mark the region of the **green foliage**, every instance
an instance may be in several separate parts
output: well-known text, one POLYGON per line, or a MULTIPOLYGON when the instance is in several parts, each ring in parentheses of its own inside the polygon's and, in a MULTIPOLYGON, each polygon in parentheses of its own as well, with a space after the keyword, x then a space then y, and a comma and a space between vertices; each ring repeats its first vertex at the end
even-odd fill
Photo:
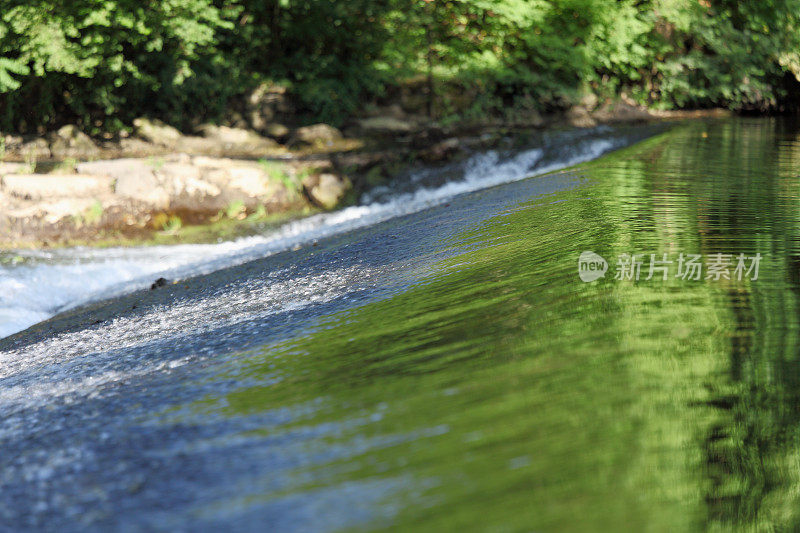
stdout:
MULTIPOLYGON (((230 26, 210 0, 171 0, 145 4, 131 0, 118 0, 62 2, 54 0, 18 1, 10 0, 0 12, 0 104, 3 108, 4 127, 24 127, 27 120, 48 124, 62 120, 77 119, 86 130, 93 130, 98 120, 101 126, 113 115, 129 121, 137 114, 154 112, 175 118, 178 114, 201 109, 206 104, 188 99, 196 73, 202 71, 212 59, 217 31, 230 26)), ((226 86, 222 79, 206 88, 207 94, 226 86)))
POLYGON ((741 2, 730 0, 347 0, 169 0, 143 3, 132 0, 78 0, 74 2, 6 0, 0 13, 0 128, 27 131, 73 121, 90 133, 123 128, 137 116, 151 115, 181 127, 223 114, 259 82, 272 81, 288 86, 301 117, 308 121, 343 122, 367 100, 387 94, 387 89, 412 82, 427 110, 439 117, 454 112, 482 113, 531 102, 540 109, 567 106, 588 89, 604 96, 625 92, 644 103, 665 107, 726 105, 735 108, 771 108, 785 103, 789 84, 796 84, 800 73, 800 0, 741 2))
POLYGON ((266 209, 263 205, 259 204, 254 212, 249 215, 246 220, 253 222, 261 221, 267 217, 267 213, 266 209))
POLYGON ((22 83, 13 77, 12 74, 25 75, 29 74, 30 71, 26 65, 19 60, 4 57, 0 57, 0 92, 18 89, 22 83))
POLYGON ((283 166, 277 163, 260 158, 259 163, 263 170, 269 177, 270 180, 280 183, 287 192, 290 198, 295 198, 299 196, 302 185, 302 180, 312 172, 310 169, 303 169, 296 178, 283 166))
POLYGON ((95 224, 99 222, 102 217, 104 210, 101 202, 96 200, 89 208, 86 212, 84 216, 85 221, 89 224, 95 224))
POLYGON ((101 201, 96 200, 89 208, 80 213, 73 215, 72 219, 74 224, 79 228, 85 226, 98 224, 102 218, 104 211, 101 201))
POLYGON ((170 234, 174 234, 178 232, 182 228, 183 224, 181 218, 176 215, 172 215, 163 223, 162 229, 165 233, 170 234))
POLYGON ((238 201, 233 201, 226 207, 225 212, 225 216, 230 219, 235 219, 244 218, 246 212, 246 208, 245 204, 241 201, 237 200, 238 201))
MULTIPOLYGON (((604 97, 626 91, 643 103, 665 107, 725 105, 734 108, 775 107, 785 95, 786 73, 796 80, 800 74, 800 35, 797 31, 800 8, 799 0, 779 0, 743 4, 726 0, 563 0, 421 1, 414 3, 410 13, 397 13, 390 20, 393 30, 402 36, 403 49, 393 42, 383 67, 386 71, 427 73, 439 83, 454 84, 473 89, 472 102, 482 98, 491 108, 499 100, 504 107, 532 96, 539 108, 560 107, 573 101, 588 88, 604 97)), ((447 101, 439 104, 447 113, 447 101)))

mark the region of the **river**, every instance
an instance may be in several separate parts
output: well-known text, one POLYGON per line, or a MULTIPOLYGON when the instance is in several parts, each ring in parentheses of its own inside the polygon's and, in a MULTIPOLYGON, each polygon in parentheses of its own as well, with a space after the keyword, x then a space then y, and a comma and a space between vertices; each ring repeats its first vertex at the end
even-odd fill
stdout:
POLYGON ((741 118, 658 127, 621 128, 547 134, 528 148, 478 154, 461 163, 410 175, 407 188, 374 191, 357 206, 295 222, 276 232, 218 244, 129 249, 4 252, 0 272, 0 337, 0 389, 0 530, 229 530, 330 531, 348 529, 547 531, 634 530, 671 531, 793 529, 800 526, 798 315, 800 283, 800 130, 792 120, 741 118), (158 275, 177 281, 157 290, 146 289, 158 275))

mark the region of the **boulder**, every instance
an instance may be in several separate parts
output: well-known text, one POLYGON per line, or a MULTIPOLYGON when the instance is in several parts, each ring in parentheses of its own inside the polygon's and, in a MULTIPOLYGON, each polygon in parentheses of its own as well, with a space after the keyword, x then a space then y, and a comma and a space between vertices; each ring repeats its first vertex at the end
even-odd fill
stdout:
POLYGON ((368 117, 389 117, 397 119, 403 119, 407 117, 407 115, 400 104, 395 103, 387 106, 375 106, 368 109, 368 117))
POLYGON ((23 163, 0 162, 0 176, 7 174, 14 174, 23 172, 29 168, 29 166, 23 163))
POLYGON ((514 118, 513 123, 518 126, 525 127, 531 127, 538 128, 542 127, 546 124, 545 120, 539 112, 535 109, 523 109, 518 112, 514 118))
POLYGON ((13 151, 18 150, 23 143, 23 139, 21 136, 8 134, 3 136, 0 132, 0 144, 1 142, 5 151, 13 151))
POLYGON ((256 150, 263 149, 267 150, 276 147, 277 143, 274 140, 262 137, 254 131, 240 128, 233 128, 225 126, 218 126, 211 124, 206 124, 199 128, 205 138, 213 140, 222 144, 227 149, 234 148, 256 150))
POLYGON ((155 174, 155 169, 160 166, 158 162, 132 158, 119 159, 80 163, 75 167, 80 174, 99 175, 108 176, 116 181, 114 190, 117 195, 149 204, 155 208, 165 208, 169 206, 170 195, 155 174))
POLYGON ((2 176, 2 188, 5 193, 15 197, 33 200, 45 200, 53 198, 90 198, 103 196, 112 193, 112 183, 110 178, 104 176, 82 175, 14 174, 2 176))
POLYGON ((249 197, 256 197, 264 195, 268 193, 268 177, 264 171, 259 167, 247 166, 235 166, 228 169, 229 183, 229 187, 240 190, 249 197))
POLYGON ((155 144, 168 147, 174 147, 182 137, 181 133, 175 128, 164 123, 158 119, 138 118, 133 121, 135 133, 138 137, 155 144))
POLYGON ((579 103, 589 111, 596 109, 599 103, 599 100, 597 96, 594 92, 585 92, 582 96, 579 103))
POLYGON ((309 176, 303 180, 303 186, 306 193, 310 200, 316 205, 325 209, 331 209, 335 208, 351 185, 346 181, 331 173, 324 173, 309 176))
POLYGON ((261 129, 261 132, 269 137, 277 140, 282 141, 288 138, 290 132, 288 127, 282 124, 278 123, 269 123, 261 129))
POLYGON ((439 162, 449 160, 461 150, 461 141, 457 138, 449 138, 435 144, 420 153, 421 158, 428 162, 439 162))
POLYGON ((183 136, 175 145, 175 149, 186 153, 197 154, 222 155, 224 151, 224 148, 222 144, 216 140, 208 138, 193 136, 183 136))
POLYGON ((154 171, 157 177, 164 183, 177 182, 185 182, 189 180, 196 180, 200 178, 201 168, 186 162, 167 162, 155 167, 154 171))
POLYGON ((93 157, 97 157, 100 153, 100 148, 94 143, 90 137, 81 131, 75 125, 65 125, 50 135, 50 150, 53 157, 59 159, 75 158, 76 159, 88 159, 93 157))
POLYGON ((574 106, 567 112, 566 117, 567 120, 570 125, 579 128, 588 128, 596 126, 598 124, 586 108, 582 106, 574 106))
POLYGON ((102 160, 87 162, 81 162, 76 165, 76 169, 79 174, 102 176, 108 176, 114 179, 119 179, 128 175, 137 175, 152 174, 154 168, 157 164, 156 160, 151 160, 136 158, 121 158, 119 159, 102 160))
POLYGON ((294 110, 287 96, 285 87, 277 86, 267 83, 262 83, 249 94, 246 101, 248 119, 251 126, 257 131, 272 136, 268 133, 267 129, 270 123, 274 122, 276 118, 294 115, 294 110))
POLYGON ((607 102, 594 112, 593 116, 596 120, 607 123, 622 122, 630 122, 645 121, 653 118, 653 116, 647 109, 625 101, 620 100, 615 102, 607 102))
POLYGON ((377 152, 370 151, 364 152, 347 152, 334 155, 332 159, 337 169, 341 169, 345 173, 357 173, 364 172, 378 165, 393 163, 397 163, 408 155, 402 150, 393 149, 377 152))
POLYGON ((262 137, 250 130, 220 126, 206 127, 207 137, 185 136, 180 139, 175 146, 176 149, 189 154, 201 154, 211 156, 252 157, 261 157, 268 153, 273 153, 283 150, 274 140, 262 137))
POLYGON ((322 146, 329 145, 342 139, 342 134, 338 129, 329 125, 320 123, 295 129, 290 145, 322 146))
POLYGON ((119 146, 123 154, 128 157, 139 157, 159 154, 164 152, 164 148, 141 139, 133 137, 134 138, 124 138, 120 140, 119 146))
POLYGON ((242 161, 237 159, 212 157, 204 155, 196 155, 191 158, 192 164, 198 167, 216 169, 229 168, 233 166, 237 166, 242 164, 242 161))
POLYGON ((191 164, 179 162, 166 163, 155 171, 157 177, 170 195, 170 209, 207 210, 219 210, 225 206, 225 202, 220 198, 222 191, 218 186, 201 178, 201 168, 191 164))
POLYGON ((23 144, 19 147, 18 152, 25 160, 35 161, 39 159, 46 159, 51 157, 51 154, 48 142, 42 138, 38 138, 23 144))
POLYGON ((436 143, 444 140, 449 137, 448 133, 441 127, 434 125, 429 125, 414 134, 411 140, 411 145, 414 149, 421 150, 429 147, 436 143))
POLYGON ((115 186, 115 193, 122 197, 146 203, 154 208, 161 209, 166 209, 170 204, 170 194, 159 182, 152 172, 148 174, 146 173, 127 175, 117 179, 115 186))
POLYGON ((36 213, 36 218, 41 217, 47 224, 55 224, 61 220, 87 211, 95 204, 97 200, 90 198, 63 198, 48 202, 44 202, 31 206, 36 213))
POLYGON ((238 129, 247 129, 250 123, 238 112, 232 112, 230 114, 225 122, 226 126, 238 129))
POLYGON ((159 288, 167 286, 170 282, 166 278, 160 277, 154 281, 150 288, 150 290, 155 290, 159 288))
POLYGON ((358 125, 361 130, 368 134, 389 134, 393 135, 409 133, 415 129, 415 124, 407 120, 390 116, 380 116, 363 119, 358 121, 358 125))

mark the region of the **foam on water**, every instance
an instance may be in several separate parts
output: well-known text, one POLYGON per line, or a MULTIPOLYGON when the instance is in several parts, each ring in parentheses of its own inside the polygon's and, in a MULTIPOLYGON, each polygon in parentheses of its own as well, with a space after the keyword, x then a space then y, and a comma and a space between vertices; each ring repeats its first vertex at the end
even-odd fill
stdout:
MULTIPOLYGON (((172 344, 229 326, 330 301, 347 293, 362 290, 370 285, 377 273, 374 269, 360 264, 344 268, 333 268, 314 275, 293 275, 285 270, 272 273, 267 277, 228 287, 226 291, 209 294, 198 300, 178 301, 173 304, 153 307, 140 316, 119 317, 89 329, 57 335, 18 350, 0 351, 0 404, 7 419, 18 410, 46 404, 60 398, 67 399, 76 395, 86 397, 109 383, 129 380, 183 365, 187 359, 186 354, 170 360, 154 360, 146 351, 136 356, 131 350, 145 346, 156 337, 172 344), (128 356, 122 364, 117 354, 126 349, 128 356)), ((195 359, 213 354, 213 349, 191 354, 195 359)), ((0 437, 9 432, 10 423, 0 424, 0 437)))
POLYGON ((460 168, 460 179, 433 186, 421 186, 415 191, 388 195, 381 199, 365 195, 362 204, 334 212, 316 215, 289 223, 272 232, 216 244, 162 246, 135 248, 88 249, 83 248, 49 251, 16 251, 17 264, 0 266, 0 338, 13 334, 65 310, 90 302, 147 287, 155 278, 162 276, 171 279, 206 273, 292 248, 312 241, 432 207, 458 195, 552 171, 596 158, 609 151, 629 143, 630 139, 620 136, 609 136, 607 131, 599 131, 603 136, 583 136, 571 144, 565 155, 549 158, 545 148, 532 148, 509 156, 493 151, 473 155, 460 168))

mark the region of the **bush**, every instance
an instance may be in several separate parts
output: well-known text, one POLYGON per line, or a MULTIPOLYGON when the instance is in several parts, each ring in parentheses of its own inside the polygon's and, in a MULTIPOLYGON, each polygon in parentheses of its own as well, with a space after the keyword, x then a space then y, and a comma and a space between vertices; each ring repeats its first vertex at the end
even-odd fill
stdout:
POLYGON ((800 0, 732 1, 728 0, 347 0, 166 0, 157 3, 131 0, 6 0, 0 14, 0 128, 28 131, 74 121, 91 134, 126 127, 135 116, 150 115, 183 127, 224 114, 235 101, 260 82, 273 80, 289 86, 304 121, 340 123, 367 100, 385 93, 387 87, 422 78, 429 111, 441 115, 470 109, 472 113, 496 110, 521 102, 544 109, 568 106, 589 89, 603 96, 625 92, 643 103, 663 107, 726 106, 737 109, 775 109, 787 103, 787 83, 796 85, 800 70, 800 35, 797 31, 800 0))

